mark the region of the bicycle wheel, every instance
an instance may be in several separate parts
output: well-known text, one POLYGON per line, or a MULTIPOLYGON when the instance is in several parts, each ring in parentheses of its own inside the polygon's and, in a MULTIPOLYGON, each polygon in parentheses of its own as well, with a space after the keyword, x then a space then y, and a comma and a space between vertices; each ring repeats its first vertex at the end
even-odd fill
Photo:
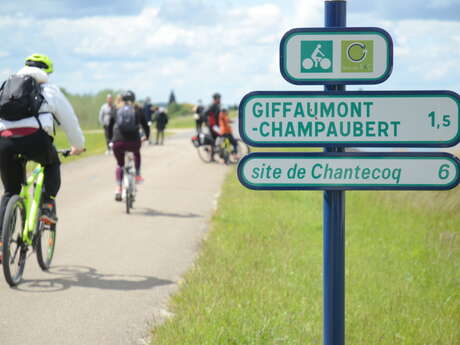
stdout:
POLYGON ((127 190, 126 188, 125 199, 126 213, 128 214, 130 213, 131 201, 131 193, 129 184, 127 190))
POLYGON ((230 155, 230 162, 234 164, 236 163, 242 158, 246 155, 249 154, 250 150, 249 146, 246 144, 240 139, 237 139, 236 138, 238 151, 236 155, 230 155))
POLYGON ((206 163, 210 163, 212 159, 212 146, 210 145, 201 145, 197 147, 197 151, 199 156, 202 161, 206 163))
POLYGON ((40 221, 38 225, 38 230, 36 234, 36 244, 37 260, 39 265, 42 270, 48 270, 51 264, 53 258, 55 245, 56 241, 56 225, 54 224, 52 225, 46 224, 40 221))
POLYGON ((130 175, 129 178, 129 190, 128 188, 129 201, 128 203, 129 209, 132 209, 134 204, 135 196, 135 190, 136 186, 135 185, 135 180, 133 175, 130 175))
POLYGON ((22 239, 22 232, 24 228, 26 213, 24 204, 18 195, 14 195, 9 200, 6 207, 3 221, 3 225, 2 242, 3 242, 2 253, 3 258, 2 261, 4 275, 7 282, 12 287, 17 285, 22 279, 26 260, 27 246, 22 239))

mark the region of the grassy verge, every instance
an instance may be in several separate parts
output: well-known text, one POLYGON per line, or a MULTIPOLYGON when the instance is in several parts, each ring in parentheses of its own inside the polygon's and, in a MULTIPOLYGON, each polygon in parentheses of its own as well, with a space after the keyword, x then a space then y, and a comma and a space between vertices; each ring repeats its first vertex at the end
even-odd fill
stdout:
POLYGON ((189 115, 185 116, 178 116, 170 118, 169 123, 168 121, 167 129, 179 129, 194 128, 195 126, 195 120, 193 116, 194 115, 189 115))
MULTIPOLYGON (((179 291, 171 300, 171 310, 175 316, 153 331, 152 344, 173 345, 189 345, 322 344, 322 192, 254 192, 242 188, 233 173, 226 180, 208 239, 203 244, 201 254, 194 268, 187 274, 179 291)), ((458 212, 460 198, 458 190, 447 192, 347 192, 346 265, 346 344, 425 344, 456 345, 460 344, 460 216, 458 212)))
MULTIPOLYGON (((88 130, 90 131, 84 131, 84 135, 86 140, 86 151, 82 154, 78 156, 69 157, 65 159, 60 159, 64 162, 66 162, 75 160, 90 156, 104 153, 106 149, 105 139, 102 131, 88 130)), ((58 149, 63 149, 70 148, 70 145, 68 141, 66 136, 62 130, 57 130, 54 143, 58 149)))
MULTIPOLYGON (((178 129, 195 128, 195 120, 193 116, 194 115, 188 115, 184 116, 179 116, 171 117, 167 127, 167 129, 178 129)), ((237 118, 237 111, 233 110, 229 112, 229 117, 233 119, 237 118)))

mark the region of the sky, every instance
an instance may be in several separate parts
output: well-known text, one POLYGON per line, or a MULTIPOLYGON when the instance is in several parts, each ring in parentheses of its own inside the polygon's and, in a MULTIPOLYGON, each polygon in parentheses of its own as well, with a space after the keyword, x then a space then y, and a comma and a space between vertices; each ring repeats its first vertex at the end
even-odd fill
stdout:
MULTIPOLYGON (((237 104, 246 93, 258 90, 322 90, 323 86, 298 86, 290 84, 282 78, 279 68, 279 43, 284 33, 293 28, 324 26, 324 0, 223 0, 219 1, 201 0, 40 0, 38 7, 36 0, 3 1, 0 10, 0 29, 3 39, 0 48, 0 79, 4 79, 19 69, 28 55, 37 52, 50 55, 56 69, 49 80, 73 93, 94 93, 107 88, 119 90, 132 89, 140 99, 148 96, 155 101, 166 101, 173 89, 178 102, 196 103, 199 98, 208 104, 214 92, 221 92, 225 104, 237 104)), ((347 90, 451 90, 460 94, 460 0, 387 0, 383 1, 347 0, 347 27, 380 27, 391 35, 394 45, 394 63, 392 75, 382 84, 367 86, 347 86, 347 90)))

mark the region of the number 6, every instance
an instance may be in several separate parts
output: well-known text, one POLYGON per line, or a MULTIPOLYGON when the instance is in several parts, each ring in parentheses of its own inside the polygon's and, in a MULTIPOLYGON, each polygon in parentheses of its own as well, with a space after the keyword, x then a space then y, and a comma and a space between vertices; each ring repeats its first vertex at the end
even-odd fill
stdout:
POLYGON ((438 173, 439 178, 444 180, 448 178, 449 176, 449 169, 448 171, 449 166, 448 164, 444 164, 440 166, 438 173))

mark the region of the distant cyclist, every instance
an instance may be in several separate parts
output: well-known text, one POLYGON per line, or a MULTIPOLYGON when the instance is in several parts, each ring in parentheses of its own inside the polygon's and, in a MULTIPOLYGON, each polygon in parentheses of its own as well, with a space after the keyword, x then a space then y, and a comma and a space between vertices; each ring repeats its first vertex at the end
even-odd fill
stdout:
POLYGON ((219 123, 220 135, 225 138, 228 138, 233 147, 232 155, 236 155, 237 153, 238 145, 236 140, 233 135, 233 131, 231 125, 232 121, 229 117, 228 110, 224 107, 219 114, 219 123))
POLYGON ((7 80, 2 86, 0 94, 0 163, 1 177, 5 191, 1 201, 1 217, 3 217, 5 205, 11 195, 19 193, 21 189, 22 175, 22 167, 16 156, 21 155, 44 166, 44 198, 41 219, 51 225, 57 222, 55 199, 61 185, 60 172, 60 161, 56 150, 53 145, 54 127, 55 121, 61 125, 71 145, 71 155, 80 154, 84 149, 85 140, 77 118, 71 105, 58 86, 48 83, 48 77, 53 71, 53 63, 48 56, 41 54, 34 54, 26 58, 25 66, 7 80), (39 101, 36 105, 38 111, 25 115, 17 113, 13 109, 21 109, 21 105, 10 101, 16 97, 23 96, 36 89, 44 97, 39 96, 33 97, 31 102, 39 101), (34 88, 34 83, 38 83, 39 90, 34 88))
MULTIPOLYGON (((221 96, 218 92, 212 95, 213 101, 204 111, 204 117, 210 133, 212 137, 214 144, 217 137, 220 136, 220 130, 218 125, 219 123, 219 114, 221 110, 221 96)), ((215 159, 214 158, 214 145, 212 145, 212 149, 211 160, 215 159)))
POLYGON ((115 116, 111 121, 109 125, 109 135, 113 144, 112 148, 117 164, 115 173, 117 185, 116 184, 115 200, 122 201, 121 190, 122 192, 123 169, 125 162, 125 152, 133 152, 134 156, 136 175, 136 182, 140 183, 144 180, 141 176, 141 156, 140 152, 141 144, 141 138, 139 132, 141 126, 146 136, 145 140, 148 140, 150 136, 150 128, 146 120, 142 110, 135 102, 135 94, 131 91, 126 91, 121 96, 122 101, 115 116))

